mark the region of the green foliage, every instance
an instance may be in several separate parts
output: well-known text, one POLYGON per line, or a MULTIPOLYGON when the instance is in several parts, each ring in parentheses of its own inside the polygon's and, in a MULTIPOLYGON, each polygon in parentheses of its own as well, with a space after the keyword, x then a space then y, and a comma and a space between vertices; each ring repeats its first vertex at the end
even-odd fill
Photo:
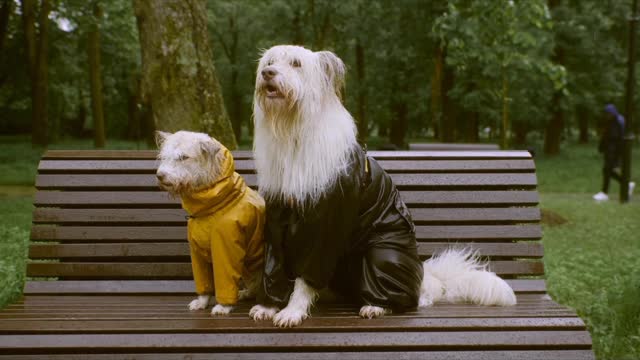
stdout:
MULTIPOLYGON (((91 131, 92 125, 90 110, 85 113, 86 117, 81 114, 81 108, 90 109, 90 99, 88 75, 87 40, 89 28, 93 21, 92 11, 93 1, 66 0, 57 2, 50 17, 49 69, 50 95, 49 117, 50 121, 50 132, 54 141, 62 135, 70 135, 79 136, 91 131)), ((127 133, 127 104, 130 85, 139 72, 140 54, 137 30, 130 0, 111 0, 100 2, 104 11, 104 17, 100 25, 101 39, 102 73, 104 88, 105 116, 109 136, 124 137, 127 133)), ((30 106, 29 94, 30 90, 26 67, 20 14, 16 13, 10 19, 8 48, 12 56, 4 56, 5 51, 0 58, 0 80, 4 74, 7 78, 5 87, 0 81, 0 110, 13 124, 5 130, 12 132, 28 130, 30 126, 28 114, 30 106), (12 120, 19 116, 19 120, 12 120)))
MULTIPOLYGON (((345 62, 349 70, 345 103, 353 115, 369 118, 369 132, 385 136, 389 128, 401 121, 407 121, 407 137, 425 136, 434 124, 430 111, 435 49, 446 46, 446 62, 455 74, 450 95, 459 118, 457 125, 461 134, 470 116, 478 115, 481 127, 499 128, 505 104, 514 132, 542 131, 554 111, 563 110, 568 126, 575 126, 578 115, 588 117, 592 128, 602 112, 603 103, 613 102, 623 109, 629 1, 574 0, 554 1, 540 0, 520 1, 490 0, 398 0, 353 1, 315 0, 207 0, 211 38, 217 70, 228 111, 249 135, 255 68, 261 49, 284 43, 300 44, 316 50, 334 50, 345 62), (356 45, 362 46, 365 60, 359 65, 356 60, 356 45), (553 95, 560 90, 563 96, 553 104, 553 95), (363 93, 364 111, 360 108, 363 93)), ((58 0, 51 16, 50 57, 50 105, 51 133, 56 137, 90 135, 92 125, 89 102, 87 51, 87 33, 94 20, 91 11, 94 1, 58 0)), ((104 12, 100 25, 102 65, 108 137, 132 137, 136 126, 128 123, 129 100, 136 91, 140 70, 140 48, 135 18, 130 0, 100 1, 104 12)), ((9 21, 7 40, 0 57, 0 130, 6 133, 29 131, 29 90, 19 5, 9 21)))
POLYGON ((543 123, 548 114, 547 106, 553 91, 565 88, 565 69, 551 62, 550 57, 553 45, 552 33, 553 25, 545 0, 519 1, 481 1, 453 0, 448 3, 447 11, 434 22, 434 34, 446 50, 446 63, 455 69, 455 85, 450 94, 456 99, 460 106, 469 111, 480 113, 486 125, 495 126, 502 115, 502 103, 507 100, 515 122, 543 123), (505 82, 510 90, 507 94, 502 90, 505 82))
POLYGON ((569 96, 565 97, 561 105, 570 115, 577 116, 574 109, 581 107, 587 110, 592 121, 600 117, 604 104, 614 102, 622 110, 626 72, 626 55, 628 22, 626 21, 630 10, 630 1, 615 1, 583 0, 581 1, 563 1, 553 10, 554 34, 556 44, 561 51, 560 57, 567 70, 567 87, 569 96))

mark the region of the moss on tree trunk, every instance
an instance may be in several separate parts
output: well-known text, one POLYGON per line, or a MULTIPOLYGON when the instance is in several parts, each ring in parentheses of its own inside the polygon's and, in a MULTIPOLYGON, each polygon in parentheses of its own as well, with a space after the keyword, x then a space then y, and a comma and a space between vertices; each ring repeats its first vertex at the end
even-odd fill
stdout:
POLYGON ((156 129, 166 131, 189 130, 209 133, 230 149, 236 149, 236 140, 225 108, 219 83, 215 71, 212 52, 207 27, 207 17, 206 0, 165 0, 162 7, 152 0, 133 0, 140 38, 142 57, 142 82, 141 87, 143 102, 151 107, 156 129))

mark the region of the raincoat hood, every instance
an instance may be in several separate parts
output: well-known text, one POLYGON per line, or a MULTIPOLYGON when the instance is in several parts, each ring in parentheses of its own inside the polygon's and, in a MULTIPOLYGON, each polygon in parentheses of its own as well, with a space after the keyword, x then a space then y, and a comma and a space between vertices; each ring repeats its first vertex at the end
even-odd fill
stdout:
POLYGON ((240 199, 246 190, 244 179, 235 172, 233 157, 230 151, 223 147, 222 149, 224 156, 221 167, 220 176, 212 186, 191 194, 182 196, 182 205, 189 215, 190 218, 196 218, 206 216, 240 199))
POLYGON ((615 117, 619 125, 623 130, 625 125, 625 121, 624 117, 620 114, 614 104, 607 104, 605 107, 605 112, 609 113, 615 117))

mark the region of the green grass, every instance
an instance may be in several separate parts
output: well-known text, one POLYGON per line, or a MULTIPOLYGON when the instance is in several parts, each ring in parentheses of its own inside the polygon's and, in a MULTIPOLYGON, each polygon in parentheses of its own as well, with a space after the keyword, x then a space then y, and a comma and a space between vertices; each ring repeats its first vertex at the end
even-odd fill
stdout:
POLYGON ((32 196, 12 196, 0 195, 0 308, 6 304, 16 299, 20 294, 24 284, 25 278, 25 268, 30 226, 31 226, 32 200, 32 196))
MULTIPOLYGON (((568 145, 560 156, 553 157, 537 156, 536 162, 542 209, 552 211, 568 220, 567 224, 556 226, 544 226, 545 264, 549 293, 557 302, 574 308, 587 324, 592 335, 596 354, 599 359, 640 359, 640 293, 640 206, 640 194, 629 204, 621 205, 616 201, 600 204, 593 203, 590 196, 600 189, 602 160, 594 146, 568 145)), ((23 286, 32 208, 32 197, 24 194, 24 189, 13 185, 28 186, 33 185, 37 164, 42 150, 32 149, 26 137, 0 137, 0 307, 17 298, 23 286)), ((91 140, 67 140, 49 147, 61 149, 92 149, 91 140)), ((111 141, 107 144, 109 149, 133 149, 146 147, 133 142, 111 141)), ((640 147, 635 146, 633 159, 634 181, 640 185, 640 147)), ((618 183, 612 182, 610 195, 617 200, 618 183)), ((251 146, 245 141, 240 147, 247 150, 251 146)))
POLYGON ((552 211, 567 219, 569 223, 559 226, 545 226, 543 240, 545 248, 545 262, 548 290, 553 299, 560 303, 574 308, 586 322, 591 332, 596 353, 600 359, 640 359, 640 308, 637 303, 640 298, 640 217, 640 201, 625 205, 614 202, 595 204, 589 197, 582 194, 541 194, 541 207, 552 211))
MULTIPOLYGON (((598 152, 595 144, 580 145, 572 144, 569 149, 565 149, 560 155, 552 157, 541 155, 536 158, 539 192, 544 193, 556 192, 561 193, 573 193, 594 194, 601 189, 603 158, 598 152)), ((632 165, 632 180, 640 186, 640 146, 636 145, 633 150, 632 165)), ((618 189, 616 180, 612 180, 609 195, 618 199, 618 189)))
MULTIPOLYGON (((566 224, 558 226, 543 226, 544 259, 548 290, 553 299, 562 304, 574 308, 587 325, 592 336, 597 359, 640 359, 640 308, 637 304, 640 297, 640 226, 640 194, 636 191, 636 196, 630 203, 622 205, 617 201, 619 188, 617 182, 612 180, 609 193, 612 201, 605 203, 595 203, 590 197, 600 190, 602 157, 596 150, 595 144, 587 145, 572 145, 558 156, 552 157, 539 156, 536 160, 537 172, 542 209, 550 210, 568 220, 566 224)), ((640 187, 640 147, 635 146, 632 159, 633 179, 640 187)))

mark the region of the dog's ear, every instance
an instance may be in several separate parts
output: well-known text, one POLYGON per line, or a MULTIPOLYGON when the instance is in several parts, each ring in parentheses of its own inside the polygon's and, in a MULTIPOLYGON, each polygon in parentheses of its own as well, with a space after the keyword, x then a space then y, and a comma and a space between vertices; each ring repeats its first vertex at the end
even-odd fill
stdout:
POLYGON ((162 147, 162 145, 168 136, 172 134, 168 132, 158 131, 156 131, 155 134, 155 140, 158 147, 158 148, 162 147))
POLYGON ((329 51, 319 51, 317 54, 321 65, 326 74, 328 80, 333 86, 337 95, 341 100, 345 87, 345 83, 346 67, 342 60, 333 53, 329 51))
POLYGON ((200 151, 201 151, 203 155, 207 156, 213 159, 220 151, 221 150, 221 146, 214 141, 201 141, 199 145, 200 145, 200 151))

